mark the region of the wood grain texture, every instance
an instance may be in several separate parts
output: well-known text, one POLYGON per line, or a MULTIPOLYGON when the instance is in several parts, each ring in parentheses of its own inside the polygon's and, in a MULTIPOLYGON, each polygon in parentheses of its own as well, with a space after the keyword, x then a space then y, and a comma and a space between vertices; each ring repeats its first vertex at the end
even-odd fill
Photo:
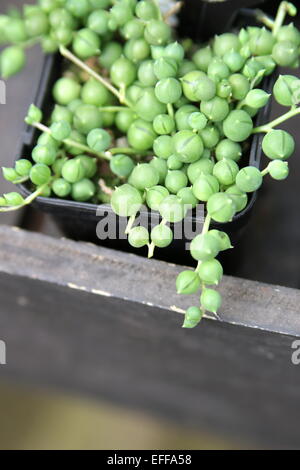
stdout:
MULTIPOLYGON (((0 269, 8 274, 26 276, 103 296, 111 296, 156 306, 174 311, 181 321, 182 314, 193 301, 197 303, 197 297, 176 295, 175 283, 176 277, 183 268, 178 266, 154 260, 149 261, 142 257, 100 247, 87 243, 80 243, 65 239, 58 240, 50 237, 2 226, 0 230, 1 245, 0 250, 0 269)), ((226 276, 219 287, 225 299, 220 313, 222 320, 228 323, 251 327, 279 333, 300 336, 300 291, 226 276)))
POLYGON ((175 295, 174 279, 180 268, 176 266, 82 243, 60 240, 5 227, 0 227, 0 270, 0 335, 7 343, 7 366, 0 368, 1 378, 54 387, 62 387, 77 393, 89 394, 166 417, 179 423, 200 427, 206 426, 213 431, 223 432, 228 436, 244 438, 268 447, 300 447, 298 434, 300 369, 291 364, 292 341, 300 336, 299 319, 300 292, 290 289, 259 284, 255 282, 225 277, 222 289, 225 295, 224 307, 221 311, 223 322, 205 319, 200 327, 193 330, 181 330, 182 315, 173 309, 184 309, 189 303, 189 299, 175 295))

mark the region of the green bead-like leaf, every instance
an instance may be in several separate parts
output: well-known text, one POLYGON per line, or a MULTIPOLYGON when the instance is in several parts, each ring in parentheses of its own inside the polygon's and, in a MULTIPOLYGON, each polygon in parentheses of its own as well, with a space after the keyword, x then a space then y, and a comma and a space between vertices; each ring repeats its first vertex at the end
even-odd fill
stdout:
POLYGON ((249 167, 242 168, 239 172, 236 177, 236 184, 238 188, 242 191, 247 192, 253 192, 257 190, 262 184, 263 178, 260 171, 255 167, 251 166, 247 166, 249 167))
POLYGON ((293 153, 295 149, 295 142, 293 136, 287 132, 283 130, 272 130, 265 135, 262 142, 262 148, 267 157, 271 159, 279 159, 283 160, 289 158, 293 153))
POLYGON ((194 307, 189 307, 186 312, 184 321, 183 326, 183 328, 189 328, 189 329, 193 328, 197 326, 201 320, 203 316, 203 311, 201 311, 199 307, 198 307, 192 306, 194 307))
POLYGON ((17 161, 15 165, 15 169, 18 175, 22 177, 24 177, 29 176, 31 168, 32 168, 32 164, 29 160, 25 159, 21 159, 17 161))
POLYGON ((273 160, 273 161, 269 163, 268 167, 269 173, 272 178, 276 180, 283 180, 287 178, 289 174, 289 170, 288 163, 284 161, 280 160, 273 160))
POLYGON ((10 182, 13 182, 19 178, 18 174, 17 173, 14 168, 9 168, 3 167, 2 170, 4 179, 10 182))
POLYGON ((10 46, 3 50, 0 56, 0 69, 2 78, 6 79, 16 74, 25 66, 26 58, 24 51, 21 47, 15 46, 10 46))
POLYGON ((208 233, 215 237, 218 241, 220 246, 220 251, 224 251, 233 248, 229 237, 225 232, 213 229, 214 230, 210 230, 208 233))
POLYGON ((111 138, 110 134, 106 131, 102 129, 94 129, 89 133, 87 138, 87 142, 90 148, 97 152, 101 152, 107 150, 111 144, 111 138))
POLYGON ((222 301, 221 296, 218 292, 212 289, 204 289, 200 298, 201 306, 206 310, 216 314, 219 309, 221 306, 222 301))
POLYGON ((198 261, 205 261, 210 260, 216 257, 220 250, 220 246, 219 242, 215 237, 210 234, 206 233, 207 234, 202 234, 198 235, 192 240, 190 248, 191 254, 194 259, 198 261))
POLYGON ((274 97, 278 103, 284 106, 290 106, 298 104, 300 101, 300 81, 298 77, 291 75, 280 75, 275 84, 273 88, 274 97))
POLYGON ((113 210, 116 214, 120 216, 129 217, 136 214, 139 210, 142 204, 142 197, 140 192, 134 187, 129 184, 125 184, 117 188, 114 192, 111 199, 111 205, 113 210))
POLYGON ((151 238, 152 244, 153 242, 155 246, 160 248, 164 248, 168 246, 172 243, 173 239, 173 233, 169 226, 159 224, 152 229, 151 234, 151 238))
POLYGON ((267 103, 271 95, 267 93, 263 90, 257 89, 251 89, 253 90, 249 91, 245 99, 245 103, 249 106, 255 108, 260 108, 264 107, 267 103))
POLYGON ((71 126, 67 121, 61 120, 63 121, 54 122, 51 126, 50 128, 52 137, 59 142, 60 142, 66 139, 70 136, 72 129, 71 130, 71 126))
POLYGON ((144 227, 142 226, 138 226, 140 227, 136 227, 132 228, 129 234, 128 238, 129 244, 135 248, 140 248, 146 246, 149 242, 149 234, 148 230, 144 227))
POLYGON ((30 125, 41 122, 43 117, 42 111, 37 107, 33 104, 31 104, 29 108, 28 113, 25 119, 25 122, 30 125))
POLYGON ((182 272, 178 275, 176 282, 177 293, 179 294, 183 294, 187 295, 196 293, 200 287, 200 279, 196 271, 194 271, 187 270, 182 272))
POLYGON ((24 199, 20 194, 15 192, 11 192, 11 193, 4 194, 3 196, 6 202, 6 205, 9 206, 19 206, 23 205, 24 201, 24 199))

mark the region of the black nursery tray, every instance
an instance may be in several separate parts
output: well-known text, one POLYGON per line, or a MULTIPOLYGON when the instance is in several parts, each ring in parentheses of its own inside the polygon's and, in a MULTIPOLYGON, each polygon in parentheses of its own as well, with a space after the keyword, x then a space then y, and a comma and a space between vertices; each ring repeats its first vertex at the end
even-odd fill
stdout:
MULTIPOLYGON (((109 246, 128 250, 128 242, 124 239, 104 241, 99 239, 96 233, 96 228, 101 219, 106 218, 111 221, 116 221, 117 225, 121 223, 126 225, 124 218, 117 218, 109 205, 97 205, 89 203, 83 203, 51 197, 52 198, 38 197, 34 203, 35 207, 45 212, 50 213, 66 235, 73 239, 105 244, 109 246)), ((53 107, 52 91, 53 85, 60 75, 62 68, 62 60, 60 56, 46 56, 34 102, 43 112, 45 116, 49 115, 53 107)), ((235 244, 241 233, 245 227, 256 199, 256 192, 249 196, 248 206, 241 212, 236 214, 232 222, 225 224, 214 223, 213 227, 226 230, 235 244)), ((36 142, 39 131, 26 124, 17 154, 17 159, 30 156, 36 142)), ((261 147, 262 136, 254 135, 249 142, 248 152, 243 157, 243 164, 260 167, 262 154, 261 147)), ((187 239, 183 237, 179 240, 174 240, 171 250, 173 260, 187 262, 184 255, 187 239)), ((256 119, 256 126, 267 121, 270 110, 270 104, 261 110, 256 119)), ((201 226, 203 222, 203 214, 188 214, 194 227, 201 226)), ((274 76, 265 78, 264 89, 270 93, 274 80, 274 76)), ((25 196, 29 195, 28 187, 20 184, 20 189, 25 196)), ((140 218, 147 223, 148 219, 148 211, 143 211, 140 218)), ((167 255, 168 250, 161 250, 167 255)), ((151 227, 156 221, 152 221, 151 227)))

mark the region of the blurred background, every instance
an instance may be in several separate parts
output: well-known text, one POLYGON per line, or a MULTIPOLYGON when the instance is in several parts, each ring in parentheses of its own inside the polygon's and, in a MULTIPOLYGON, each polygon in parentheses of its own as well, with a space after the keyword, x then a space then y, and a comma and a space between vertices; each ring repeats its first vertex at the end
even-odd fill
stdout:
MULTIPOLYGON (((60 392, 30 388, 2 381, 0 368, 0 449, 228 449, 253 448, 255 443, 233 440, 227 436, 214 435, 201 428, 201 422, 197 430, 180 427, 139 412, 116 407, 106 403, 60 392)), ((291 173, 288 180, 278 183, 269 178, 260 193, 252 219, 234 253, 234 260, 230 272, 241 277, 298 288, 300 287, 299 256, 300 225, 298 221, 299 172, 300 163, 295 156, 291 161, 291 173)), ((12 78, 7 84, 7 106, 0 105, 1 153, 1 164, 9 166, 14 159, 16 144, 23 126, 23 117, 34 96, 35 83, 40 74, 42 63, 42 53, 36 46, 28 55, 28 64, 22 75, 12 78)), ((26 220, 22 225, 26 228, 32 230, 42 229, 46 233, 55 236, 62 235, 48 216, 44 216, 26 226, 26 220)), ((6 8, 20 7, 25 3, 36 3, 33 1, 9 0, 1 0, 0 13, 5 12, 6 8)), ((300 145, 299 120, 294 120, 288 124, 289 130, 298 140, 298 149, 300 145)), ((0 217, 0 224, 14 224, 14 215, 9 214, 0 217)), ((0 193, 10 190, 11 186, 0 179, 0 193)), ((281 110, 275 104, 272 108, 272 116, 278 115, 281 110)), ((232 13, 235 6, 242 3, 232 1, 228 7, 232 13)), ((276 8, 278 1, 267 2, 269 8, 276 8)), ((190 9, 195 12, 195 2, 187 0, 190 9)), ((188 12, 185 8, 183 16, 186 20, 188 12)), ((257 2, 247 1, 255 6, 257 2)))
POLYGON ((223 436, 217 436, 206 431, 193 430, 177 426, 142 413, 118 407, 99 401, 91 401, 81 397, 66 395, 53 391, 52 392, 21 387, 0 383, 0 417, 1 421, 0 436, 0 450, 20 450, 25 449, 42 450, 46 449, 59 450, 97 450, 158 449, 162 450, 173 449, 201 449, 205 450, 249 448, 251 444, 228 439, 223 436))

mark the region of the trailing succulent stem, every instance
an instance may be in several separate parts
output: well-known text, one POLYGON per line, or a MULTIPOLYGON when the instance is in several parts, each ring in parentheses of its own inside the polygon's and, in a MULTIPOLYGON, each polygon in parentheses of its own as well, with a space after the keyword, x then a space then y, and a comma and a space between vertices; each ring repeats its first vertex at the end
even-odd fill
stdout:
MULTIPOLYGON (((116 96, 120 103, 124 104, 129 107, 131 106, 127 100, 126 101, 124 90, 119 92, 115 87, 111 85, 111 83, 96 72, 84 62, 77 57, 69 50, 65 46, 60 46, 60 53, 66 58, 72 62, 84 71, 89 75, 106 87, 112 94, 116 96)), ((122 90, 122 86, 121 89, 122 90)))

